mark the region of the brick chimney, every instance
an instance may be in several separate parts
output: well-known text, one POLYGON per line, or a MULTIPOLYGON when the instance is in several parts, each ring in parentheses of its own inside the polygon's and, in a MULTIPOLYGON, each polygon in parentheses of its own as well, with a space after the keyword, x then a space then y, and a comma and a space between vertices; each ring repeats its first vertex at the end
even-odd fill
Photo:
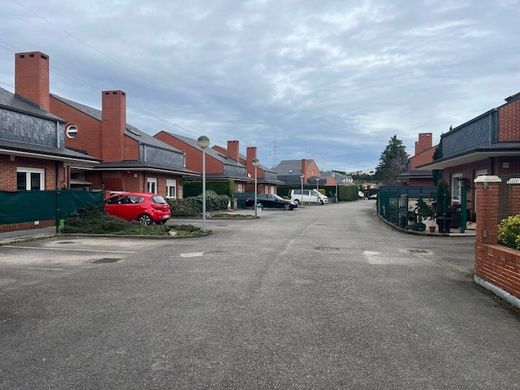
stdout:
POLYGON ((124 158, 124 132, 126 128, 126 93, 120 90, 102 91, 102 159, 105 161, 122 161, 124 158))
POLYGON ((238 162, 240 161, 239 154, 239 141, 237 140, 229 140, 231 141, 227 141, 227 157, 228 157, 238 162))
POLYGON ((49 57, 44 53, 36 51, 36 52, 15 53, 15 93, 33 102, 45 111, 49 111, 50 106, 49 85, 49 57))
POLYGON ((253 177, 254 177, 254 166, 252 162, 256 157, 257 159, 257 148, 255 147, 247 147, 246 159, 247 173, 253 177))
POLYGON ((419 133, 418 139, 419 140, 415 142, 415 155, 419 154, 431 148, 433 144, 432 143, 432 133, 419 133))
POLYGON ((307 178, 306 172, 307 166, 307 161, 306 159, 302 159, 301 162, 301 174, 305 176, 305 181, 307 178))

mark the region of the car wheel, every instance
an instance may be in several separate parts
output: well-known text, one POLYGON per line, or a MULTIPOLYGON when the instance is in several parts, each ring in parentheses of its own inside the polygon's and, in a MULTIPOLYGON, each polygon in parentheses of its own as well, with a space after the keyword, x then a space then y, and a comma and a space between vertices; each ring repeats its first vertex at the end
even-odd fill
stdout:
POLYGON ((283 207, 284 210, 286 211, 290 209, 290 205, 289 204, 285 204, 283 207))
POLYGON ((320 205, 324 205, 324 201, 320 199, 320 205))
POLYGON ((148 226, 152 224, 153 222, 152 218, 147 214, 143 214, 138 218, 138 222, 146 226, 148 226))
POLYGON ((300 200, 296 199, 294 201, 298 206, 300 204, 300 200))

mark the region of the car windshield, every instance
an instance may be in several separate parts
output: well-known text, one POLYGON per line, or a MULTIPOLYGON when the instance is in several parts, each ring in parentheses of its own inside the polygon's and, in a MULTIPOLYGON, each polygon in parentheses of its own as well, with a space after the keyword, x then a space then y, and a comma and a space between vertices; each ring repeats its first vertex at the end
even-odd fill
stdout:
POLYGON ((163 197, 161 196, 154 196, 151 198, 154 203, 159 204, 165 204, 167 203, 163 197))

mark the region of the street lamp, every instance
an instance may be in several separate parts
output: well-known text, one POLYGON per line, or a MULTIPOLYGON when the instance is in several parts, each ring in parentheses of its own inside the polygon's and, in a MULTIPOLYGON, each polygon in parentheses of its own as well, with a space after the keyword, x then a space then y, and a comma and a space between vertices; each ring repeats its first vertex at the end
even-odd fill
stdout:
POLYGON ((257 168, 259 164, 259 160, 256 158, 252 160, 252 163, 254 167, 255 186, 254 191, 254 202, 255 218, 258 218, 257 205, 257 194, 258 190, 257 183, 257 168))
POLYGON ((206 229, 206 150, 209 145, 210 141, 207 136, 200 136, 197 140, 197 144, 202 150, 202 186, 203 194, 202 192, 203 202, 203 225, 202 229, 205 233, 206 229))
POLYGON ((302 174, 301 176, 300 174, 301 188, 301 202, 300 206, 303 207, 303 188, 304 180, 305 176, 302 174))

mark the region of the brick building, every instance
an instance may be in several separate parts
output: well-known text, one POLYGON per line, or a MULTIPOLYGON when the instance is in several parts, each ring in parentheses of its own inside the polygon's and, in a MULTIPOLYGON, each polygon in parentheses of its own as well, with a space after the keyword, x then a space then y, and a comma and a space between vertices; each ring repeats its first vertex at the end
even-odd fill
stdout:
POLYGON ((407 161, 406 171, 399 175, 398 176, 397 180, 407 186, 413 186, 430 187, 434 185, 432 171, 431 169, 419 169, 418 167, 432 162, 437 145, 433 146, 432 137, 432 133, 419 133, 418 139, 415 143, 415 154, 407 161))
MULTIPOLYGON (((236 192, 246 192, 246 184, 253 182, 247 174, 246 166, 240 163, 239 146, 239 141, 228 141, 228 147, 226 152, 222 153, 212 148, 206 148, 206 173, 208 180, 234 180, 236 192)), ((167 132, 163 130, 156 134, 155 138, 185 153, 186 159, 186 168, 197 173, 202 173, 202 150, 198 145, 195 139, 177 134, 167 132)))
MULTIPOLYGON (((257 165, 257 192, 261 194, 277 194, 277 185, 284 184, 277 179, 277 172, 268 168, 261 164, 257 165)), ((247 168, 247 176, 253 180, 255 176, 255 171, 253 163, 253 160, 257 158, 257 148, 252 146, 247 147, 245 156, 239 153, 239 162, 247 168)), ((211 148, 222 154, 227 155, 229 150, 218 145, 215 145, 211 148)), ((254 182, 246 183, 246 192, 254 192, 254 182)), ((238 141, 230 141, 232 146, 232 152, 236 154, 235 146, 238 147, 239 145, 238 141)))
POLYGON ((19 53, 15 54, 16 89, 27 91, 23 96, 66 121, 64 141, 67 147, 83 152, 102 161, 93 167, 80 164, 70 165, 70 186, 92 189, 103 189, 107 191, 124 191, 157 193, 169 197, 182 197, 182 181, 184 176, 197 175, 184 167, 185 157, 182 152, 165 144, 127 123, 126 116, 126 93, 120 90, 102 91, 101 110, 49 93, 49 73, 48 56, 38 52, 32 53, 19 53))
POLYGON ((335 177, 326 172, 322 176, 322 173, 313 159, 302 159, 300 160, 282 160, 274 169, 278 174, 278 179, 288 185, 300 184, 303 176, 303 183, 311 185, 336 185, 336 181, 335 177))
POLYGON ((461 190, 462 186, 466 185, 468 189, 468 209, 475 211, 475 196, 474 178, 483 175, 498 175, 504 178, 520 175, 520 92, 505 99, 506 103, 490 110, 452 129, 441 137, 440 145, 441 157, 428 164, 422 165, 418 169, 442 170, 444 178, 449 185, 453 204, 460 202, 461 190))

